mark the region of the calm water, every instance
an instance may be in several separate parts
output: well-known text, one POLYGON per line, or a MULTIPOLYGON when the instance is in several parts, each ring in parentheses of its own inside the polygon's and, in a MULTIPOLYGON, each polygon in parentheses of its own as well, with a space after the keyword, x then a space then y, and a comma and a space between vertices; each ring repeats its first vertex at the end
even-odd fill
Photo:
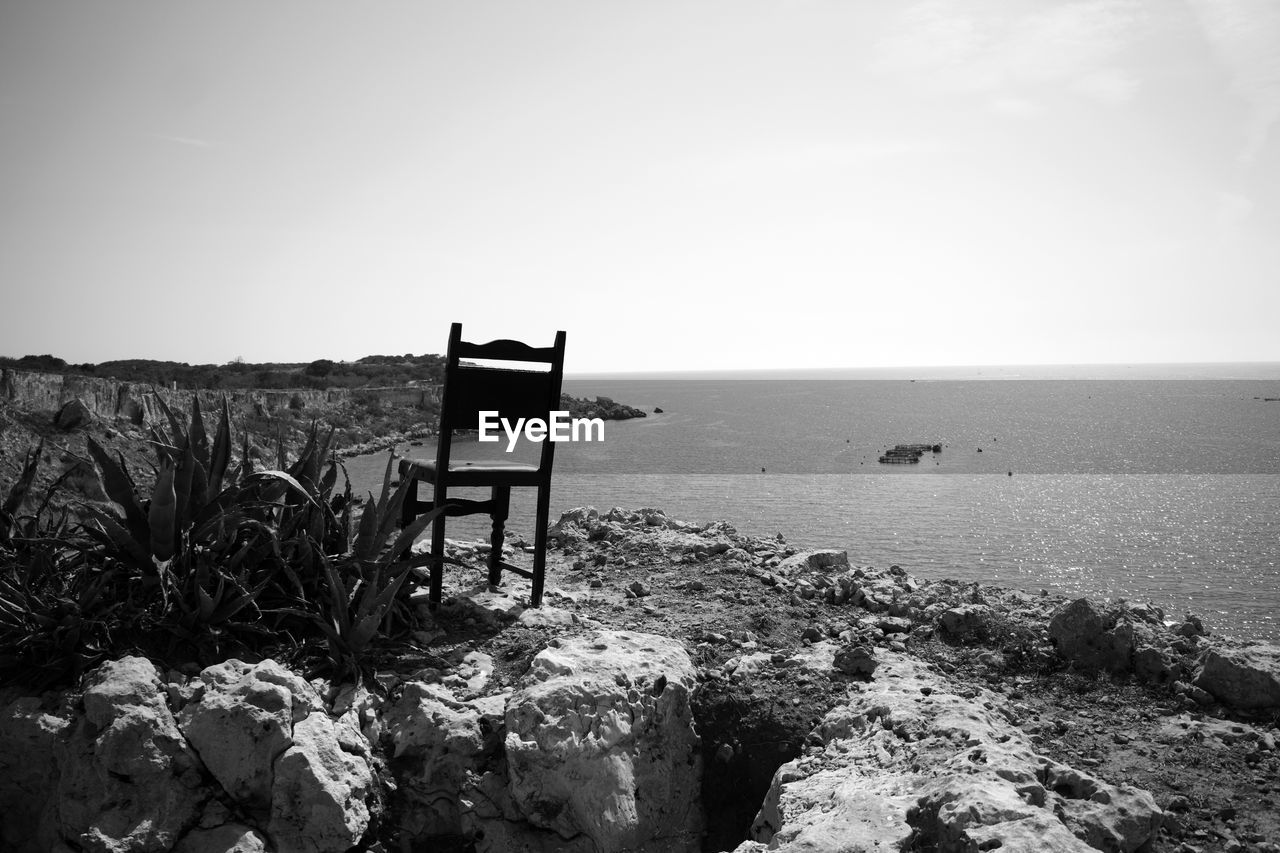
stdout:
MULTIPOLYGON (((582 380, 565 383, 567 392, 580 396, 602 395, 663 413, 640 421, 606 423, 604 443, 558 444, 552 515, 575 506, 657 506, 689 521, 730 520, 741 532, 766 535, 782 532, 793 544, 846 548, 855 564, 899 564, 922 576, 946 576, 1103 597, 1149 600, 1175 613, 1193 609, 1226 634, 1280 638, 1280 404, 1258 398, 1280 397, 1280 381, 876 381, 582 380), (908 442, 941 443, 945 448, 916 465, 881 465, 875 460, 885 447, 908 442)), ((349 462, 353 482, 369 490, 380 480, 386 453, 349 462)), ((511 530, 532 536, 532 499, 514 505, 511 530)), ((451 522, 450 536, 483 536, 483 521, 451 522)), ((499 446, 470 444, 463 451, 474 456, 502 454, 499 446)), ((412 449, 430 457, 431 447, 412 449)))

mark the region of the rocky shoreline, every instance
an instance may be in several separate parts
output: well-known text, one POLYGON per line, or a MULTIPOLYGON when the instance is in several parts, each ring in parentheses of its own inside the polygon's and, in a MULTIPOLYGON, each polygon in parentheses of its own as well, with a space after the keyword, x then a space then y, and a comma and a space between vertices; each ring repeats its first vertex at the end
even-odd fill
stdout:
POLYGON ((648 413, 641 409, 617 402, 608 397, 598 396, 593 400, 585 398, 576 398, 564 393, 561 398, 561 406, 574 418, 599 418, 605 420, 622 420, 647 417, 648 413))
MULTIPOLYGON (((255 459, 275 460, 282 439, 291 453, 304 443, 312 419, 323 429, 337 429, 338 455, 344 459, 428 442, 434 438, 440 390, 435 386, 367 389, 292 390, 170 391, 112 379, 21 371, 5 368, 0 373, 0 485, 15 482, 28 452, 44 440, 43 464, 38 473, 37 488, 44 489, 60 476, 69 494, 95 500, 105 499, 90 462, 85 440, 91 436, 111 453, 121 453, 130 469, 144 483, 151 477, 148 426, 168 423, 165 404, 185 423, 193 394, 201 399, 206 418, 215 419, 225 396, 233 423, 256 424, 250 449, 255 459)), ((571 416, 621 420, 647 417, 649 413, 606 397, 576 398, 563 394, 562 405, 571 416)))
MULTIPOLYGON (((527 610, 523 580, 496 591, 482 585, 485 544, 449 542, 448 555, 474 568, 448 568, 445 603, 434 614, 419 606, 420 627, 411 640, 382 647, 376 683, 360 686, 305 679, 273 661, 229 661, 200 670, 129 657, 100 666, 75 690, 35 696, 0 690, 0 846, 16 851, 449 850, 504 851, 992 851, 1280 852, 1279 661, 1274 647, 1216 638, 1194 615, 1172 620, 1151 604, 1108 604, 914 576, 899 567, 856 566, 843 551, 806 551, 777 538, 743 537, 729 523, 685 524, 655 509, 598 511, 586 508, 567 513, 553 528, 546 605, 527 610)), ((528 543, 513 538, 508 560, 528 561, 528 543)))

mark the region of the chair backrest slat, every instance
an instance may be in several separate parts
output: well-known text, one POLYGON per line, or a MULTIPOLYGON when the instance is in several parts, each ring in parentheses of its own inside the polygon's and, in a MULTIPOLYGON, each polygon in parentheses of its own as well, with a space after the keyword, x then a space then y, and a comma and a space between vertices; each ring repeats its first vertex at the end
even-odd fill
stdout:
POLYGON ((535 348, 518 341, 503 339, 482 344, 458 341, 457 353, 459 358, 497 360, 523 362, 537 362, 551 364, 555 362, 557 355, 555 347, 535 348))
MULTIPOLYGON (((461 341, 461 323, 453 323, 450 332, 437 454, 437 471, 448 472, 453 430, 478 429, 479 411, 495 411, 513 425, 520 418, 537 418, 548 420, 551 412, 559 407, 566 335, 564 331, 557 332, 554 346, 547 348, 534 348, 517 341, 499 340, 483 344, 461 341), (460 364, 463 358, 545 363, 550 366, 549 372, 460 364)), ((554 441, 543 440, 538 469, 549 478, 554 455, 554 441)))
POLYGON ((552 395, 555 376, 550 373, 461 366, 450 371, 446 378, 447 408, 441 415, 448 420, 441 427, 456 430, 477 428, 479 411, 493 411, 513 424, 520 418, 540 418, 545 421, 555 407, 552 395))

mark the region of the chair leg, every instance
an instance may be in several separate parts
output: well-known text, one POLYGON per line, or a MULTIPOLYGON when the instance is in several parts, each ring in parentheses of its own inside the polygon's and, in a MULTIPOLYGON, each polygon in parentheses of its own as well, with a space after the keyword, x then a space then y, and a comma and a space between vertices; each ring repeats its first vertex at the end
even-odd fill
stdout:
POLYGON ((547 551, 550 489, 549 484, 538 487, 536 518, 534 564, 531 595, 531 606, 536 607, 540 606, 544 586, 547 551))
POLYGON ((487 563, 489 571, 488 579, 490 586, 498 586, 501 582, 501 559, 504 540, 504 533, 505 523, 509 515, 510 494, 511 490, 509 486, 494 486, 491 493, 492 511, 491 509, 492 527, 490 541, 491 549, 487 563))
MULTIPOLYGON (((439 605, 442 597, 442 588, 444 568, 444 551, 446 514, 442 512, 433 520, 432 533, 429 594, 428 603, 429 608, 433 610, 439 605)), ((444 506, 446 496, 444 487, 438 484, 435 489, 433 506, 444 506)))

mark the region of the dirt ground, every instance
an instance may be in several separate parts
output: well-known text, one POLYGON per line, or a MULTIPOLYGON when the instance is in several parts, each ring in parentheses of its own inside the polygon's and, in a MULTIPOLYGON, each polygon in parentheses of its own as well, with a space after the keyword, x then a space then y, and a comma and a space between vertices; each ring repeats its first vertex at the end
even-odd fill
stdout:
MULTIPOLYGON (((585 624, 532 626, 487 617, 450 599, 451 594, 483 582, 482 551, 464 547, 458 555, 476 562, 474 571, 451 566, 446 573, 446 596, 419 648, 425 661, 476 649, 492 656, 497 687, 516 686, 535 654, 555 635, 587 629, 587 619, 611 628, 662 634, 682 639, 700 672, 694 707, 707 761, 703 794, 710 825, 705 850, 729 850, 743 840, 776 767, 806 750, 806 735, 828 710, 846 699, 845 679, 781 665, 747 677, 726 673, 725 664, 746 651, 773 652, 776 662, 819 638, 833 638, 850 629, 876 645, 892 644, 924 659, 956 686, 982 686, 1006 696, 1017 719, 1043 755, 1088 771, 1109 782, 1131 784, 1150 791, 1168 816, 1153 853, 1280 851, 1280 811, 1276 805, 1280 775, 1275 714, 1247 717, 1215 705, 1200 707, 1164 688, 1104 674, 1073 671, 1053 656, 1049 647, 1030 655, 1000 639, 959 644, 926 626, 882 636, 866 633, 866 609, 797 598, 772 577, 727 553, 683 555, 631 537, 616 541, 580 542, 552 550, 545 607, 571 615, 585 624), (1268 733, 1262 741, 1241 736, 1248 729, 1268 733)), ((799 550, 786 542, 740 543, 754 550, 770 546, 780 558, 799 550)), ((528 581, 514 576, 503 586, 527 596, 528 581)), ((529 564, 524 542, 515 541, 515 561, 529 564)), ((415 658, 411 653, 394 667, 401 670, 415 658)))

